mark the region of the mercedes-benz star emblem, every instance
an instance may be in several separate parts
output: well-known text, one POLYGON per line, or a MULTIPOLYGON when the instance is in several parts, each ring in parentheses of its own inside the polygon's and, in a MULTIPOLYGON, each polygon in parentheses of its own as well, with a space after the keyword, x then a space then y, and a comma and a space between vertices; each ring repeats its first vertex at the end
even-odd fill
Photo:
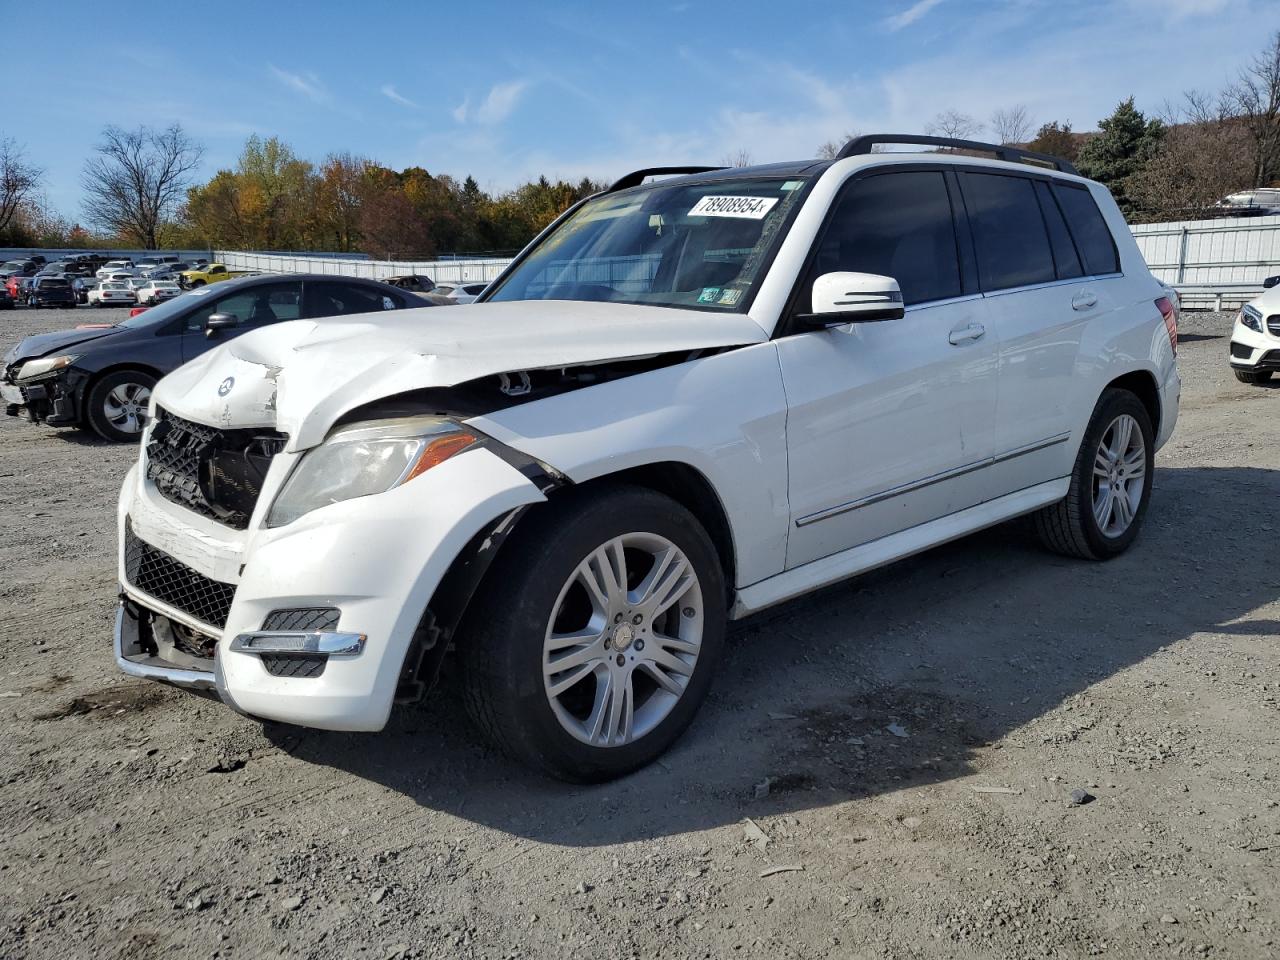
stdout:
POLYGON ((234 377, 226 377, 220 384, 217 390, 218 395, 221 397, 225 397, 232 389, 234 387, 235 381, 234 377))

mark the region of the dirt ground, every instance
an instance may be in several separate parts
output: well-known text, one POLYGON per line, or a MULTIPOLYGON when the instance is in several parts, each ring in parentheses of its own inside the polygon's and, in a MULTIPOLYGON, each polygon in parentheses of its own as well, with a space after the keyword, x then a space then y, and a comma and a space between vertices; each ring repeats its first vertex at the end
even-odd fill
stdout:
MULTIPOLYGON (((1183 318, 1183 409, 1175 437, 1160 455, 1146 528, 1133 550, 1109 564, 1074 562, 1042 552, 1021 523, 986 532, 739 624, 712 697, 687 735, 659 764, 613 785, 584 789, 541 780, 493 755, 467 725, 447 684, 423 707, 402 711, 381 735, 345 735, 255 723, 215 703, 117 674, 109 645, 116 588, 112 518, 118 485, 136 450, 0 417, 0 810, 0 958, 192 957, 775 958, 1270 957, 1280 955, 1280 571, 1271 559, 1280 521, 1280 390, 1238 384, 1226 366, 1228 315, 1183 318), (1074 789, 1096 799, 1072 806, 1074 789)), ((0 351, 21 334, 67 326, 67 313, 0 313, 0 351)))

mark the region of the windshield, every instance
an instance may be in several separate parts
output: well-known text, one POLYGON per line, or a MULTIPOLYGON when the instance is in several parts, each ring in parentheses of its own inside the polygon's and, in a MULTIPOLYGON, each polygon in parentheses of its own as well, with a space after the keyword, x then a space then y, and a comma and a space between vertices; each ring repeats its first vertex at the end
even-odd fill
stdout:
POLYGON ((617 302, 724 311, 744 310, 790 214, 797 205, 805 178, 745 178, 674 185, 655 184, 589 200, 534 250, 490 293, 489 302, 540 299, 617 302))

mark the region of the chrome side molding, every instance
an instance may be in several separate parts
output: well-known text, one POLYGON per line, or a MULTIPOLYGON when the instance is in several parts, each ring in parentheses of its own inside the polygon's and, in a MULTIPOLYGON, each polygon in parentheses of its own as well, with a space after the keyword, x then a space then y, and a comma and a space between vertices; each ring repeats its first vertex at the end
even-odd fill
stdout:
POLYGON ((256 631, 237 635, 230 643, 230 651, 256 655, 271 654, 290 654, 335 657, 355 657, 361 655, 367 639, 366 635, 356 633, 279 631, 256 631))

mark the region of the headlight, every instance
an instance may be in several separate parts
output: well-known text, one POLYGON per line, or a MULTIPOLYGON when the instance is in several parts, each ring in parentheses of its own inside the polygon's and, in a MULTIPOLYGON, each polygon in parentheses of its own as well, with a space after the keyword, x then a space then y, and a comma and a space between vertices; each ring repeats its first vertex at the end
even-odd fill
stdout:
POLYGON ((70 365, 78 359, 80 355, 65 355, 54 357, 47 357, 27 362, 18 371, 16 379, 27 379, 54 371, 70 365))
POLYGON ((305 454, 284 485, 271 509, 267 522, 269 528, 285 525, 322 506, 351 499, 385 492, 402 484, 481 441, 480 435, 451 420, 438 417, 417 417, 376 424, 357 425, 339 430, 322 444, 305 454))
POLYGON ((1241 311, 1239 315, 1240 322, 1246 327, 1257 332, 1262 332, 1261 321, 1261 314, 1252 307, 1246 306, 1241 311))

